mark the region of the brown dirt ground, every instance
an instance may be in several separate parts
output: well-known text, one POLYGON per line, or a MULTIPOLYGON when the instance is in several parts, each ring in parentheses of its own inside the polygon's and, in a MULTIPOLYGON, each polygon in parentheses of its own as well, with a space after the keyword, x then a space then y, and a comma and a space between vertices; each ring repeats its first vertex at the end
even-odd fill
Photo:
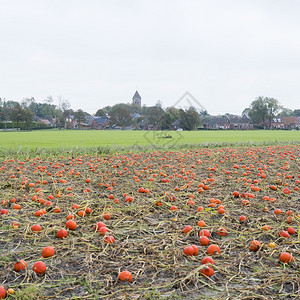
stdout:
POLYGON ((0 285, 13 288, 17 299, 177 299, 300 299, 300 237, 300 193, 294 188, 300 187, 300 145, 288 146, 245 148, 191 149, 161 152, 96 155, 32 157, 28 159, 7 158, 2 161, 0 167, 0 209, 6 209, 8 214, 0 216, 0 285), (198 220, 204 220, 211 235, 211 242, 219 245, 221 253, 215 256, 214 276, 208 277, 201 274, 201 259, 206 256, 207 246, 200 246, 198 220), (56 238, 56 231, 65 227, 66 215, 75 214, 78 227, 75 231, 68 231, 68 237, 63 240, 56 238), (114 245, 106 244, 104 239, 94 227, 98 221, 104 222, 115 239, 114 245), (35 195, 48 201, 49 195, 54 195, 53 205, 47 208, 47 214, 36 218, 34 212, 45 206, 31 199, 35 195), (48 268, 44 275, 36 275, 32 270, 32 265, 42 259, 48 268), (189 257, 184 254, 183 249, 193 243, 200 249, 197 256, 189 257), (56 253, 52 258, 42 258, 41 251, 46 245, 54 246, 56 253), (80 218, 71 206, 79 203, 80 209, 91 208, 93 213, 80 218), (294 263, 284 264, 279 262, 279 255, 283 252, 293 253, 294 263), (24 259, 29 267, 23 272, 14 272, 13 265, 19 259, 24 259), (124 270, 130 271, 133 276, 133 282, 120 282, 117 275, 124 270), (212 198, 221 200, 226 214, 219 214, 217 208, 208 206, 212 198), (286 230, 291 225, 297 232, 289 238, 278 237, 279 230, 286 230), (249 246, 254 238, 263 244, 257 252, 250 251, 249 246), (43 230, 36 234, 29 230, 33 224, 40 224, 43 230), (220 227, 226 228, 229 234, 221 237, 216 233, 220 227), (12 197, 22 206, 20 210, 13 209, 12 197), (289 209, 293 211, 291 223, 287 224, 287 213, 289 209), (187 224, 194 228, 187 235, 182 232, 187 224), (124 192, 133 197, 133 202, 125 202, 124 192), (244 194, 246 198, 232 196, 234 190, 244 194), (111 220, 104 220, 103 212, 111 213, 111 220), (149 189, 151 193, 138 193, 140 187, 149 189), (241 215, 247 216, 247 223, 238 222, 241 215), (210 188, 198 193, 201 183, 210 188), (54 205, 62 208, 60 213, 53 213, 54 205), (110 194, 119 199, 119 204, 108 198, 110 194), (271 229, 267 232, 260 229, 264 225, 270 225, 271 229), (14 229, 11 225, 12 221, 18 221, 20 226, 14 229), (193 194, 195 205, 186 205, 193 194), (290 188, 291 194, 283 194, 283 187, 290 188), (273 214, 277 208, 282 210, 282 215, 273 214), (242 199, 247 199, 250 205, 242 205, 242 199), (176 205, 179 210, 171 211, 171 205, 176 205), (276 200, 263 200, 264 195, 276 200), (270 241, 275 243, 275 249, 269 246, 270 241), (254 186, 260 187, 260 191, 253 191, 254 186), (203 211, 197 211, 198 206, 203 206, 203 211), (276 186, 276 190, 271 190, 270 185, 276 186), (85 182, 87 178, 91 179, 90 183, 85 182), (35 183, 33 188, 28 183, 35 183), (156 206, 159 201, 162 205, 156 206))

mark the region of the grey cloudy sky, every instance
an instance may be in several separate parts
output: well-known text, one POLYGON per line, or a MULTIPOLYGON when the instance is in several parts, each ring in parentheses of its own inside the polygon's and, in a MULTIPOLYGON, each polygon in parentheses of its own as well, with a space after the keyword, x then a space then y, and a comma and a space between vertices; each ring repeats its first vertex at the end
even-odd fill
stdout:
POLYGON ((32 96, 41 103, 49 94, 56 100, 59 96, 69 100, 73 109, 81 108, 91 113, 104 106, 122 102, 129 103, 137 88, 142 98, 142 103, 150 106, 161 100, 163 107, 172 106, 185 91, 189 91, 211 114, 230 112, 240 114, 257 96, 267 96, 277 98, 282 105, 291 109, 300 108, 300 0, 172 0, 120 0, 98 1, 86 0, 0 0, 0 97, 21 102, 23 98, 32 96))

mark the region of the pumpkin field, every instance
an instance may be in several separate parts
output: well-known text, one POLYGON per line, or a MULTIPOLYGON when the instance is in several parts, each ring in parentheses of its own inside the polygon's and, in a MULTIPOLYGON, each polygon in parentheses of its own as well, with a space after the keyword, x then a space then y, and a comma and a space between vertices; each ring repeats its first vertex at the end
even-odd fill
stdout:
POLYGON ((282 144, 269 146, 202 148, 187 148, 175 150, 154 150, 146 152, 110 153, 31 153, 27 157, 13 153, 2 158, 0 169, 0 298, 19 299, 300 299, 300 144, 282 144))

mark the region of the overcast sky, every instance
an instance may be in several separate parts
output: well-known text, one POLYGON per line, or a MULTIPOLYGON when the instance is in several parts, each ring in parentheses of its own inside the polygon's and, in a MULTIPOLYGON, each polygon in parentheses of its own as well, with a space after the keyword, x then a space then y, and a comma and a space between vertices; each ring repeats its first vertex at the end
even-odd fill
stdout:
POLYGON ((99 108, 121 102, 129 103, 137 88, 142 98, 142 104, 150 106, 161 100, 163 107, 171 106, 188 90, 211 114, 234 113, 239 114, 258 96, 274 97, 284 106, 293 109, 300 107, 300 0, 150 0, 105 0, 0 0, 0 97, 9 100, 21 101, 24 97, 35 97, 36 101, 42 102, 48 95, 52 95, 56 103, 59 96, 68 99, 74 111, 80 108, 90 113, 95 113, 99 108))

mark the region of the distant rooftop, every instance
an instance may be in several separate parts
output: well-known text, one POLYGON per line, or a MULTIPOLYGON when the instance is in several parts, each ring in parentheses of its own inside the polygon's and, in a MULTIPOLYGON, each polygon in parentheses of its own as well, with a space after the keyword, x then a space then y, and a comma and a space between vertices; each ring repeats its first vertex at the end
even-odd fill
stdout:
POLYGON ((141 96, 139 95, 138 91, 136 91, 132 99, 137 99, 141 100, 141 96))

